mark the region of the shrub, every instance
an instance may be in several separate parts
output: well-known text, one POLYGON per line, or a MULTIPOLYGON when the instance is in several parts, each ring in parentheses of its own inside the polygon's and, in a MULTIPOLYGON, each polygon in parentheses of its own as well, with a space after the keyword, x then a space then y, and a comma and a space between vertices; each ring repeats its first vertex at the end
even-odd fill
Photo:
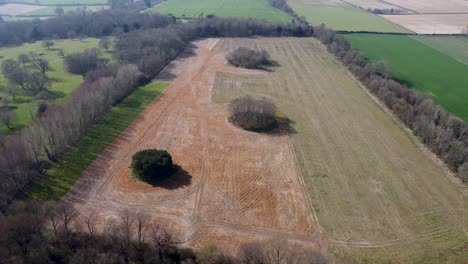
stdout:
POLYGON ((132 170, 132 175, 138 179, 147 182, 156 182, 165 178, 169 176, 174 172, 175 168, 170 155, 167 151, 161 150, 151 149, 138 151, 132 158, 131 168, 132 170))
POLYGON ((255 99, 249 96, 233 99, 229 104, 229 110, 230 112, 229 121, 234 124, 244 129, 254 131, 266 131, 271 129, 275 127, 277 123, 276 118, 276 107, 272 101, 265 98, 255 99))
POLYGON ((239 67, 252 69, 254 68, 258 68, 263 65, 266 65, 270 63, 269 58, 269 54, 265 50, 259 51, 252 50, 244 47, 240 47, 233 51, 228 54, 226 58, 229 63, 234 66, 239 67))

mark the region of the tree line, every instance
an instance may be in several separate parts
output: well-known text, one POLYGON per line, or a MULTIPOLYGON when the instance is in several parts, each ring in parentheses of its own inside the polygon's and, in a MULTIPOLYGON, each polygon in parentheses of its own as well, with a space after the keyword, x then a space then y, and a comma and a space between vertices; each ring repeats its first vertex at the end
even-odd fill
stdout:
POLYGON ((97 12, 90 12, 80 11, 72 12, 45 20, 17 21, 0 24, 0 46, 15 45, 47 39, 64 39, 82 37, 100 37, 129 32, 133 30, 139 30, 151 28, 163 27, 175 23, 175 18, 170 16, 146 13, 131 12, 119 9, 113 10, 105 10, 97 12))
POLYGON ((79 54, 68 55, 65 59, 66 68, 70 71, 82 74, 85 78, 84 83, 71 94, 63 104, 48 106, 36 121, 27 127, 10 136, 0 136, 0 207, 5 207, 17 196, 27 191, 28 187, 42 177, 51 163, 56 161, 68 148, 80 139, 89 128, 101 119, 109 110, 141 85, 150 81, 172 60, 186 48, 189 42, 198 38, 215 37, 283 36, 311 36, 313 31, 306 25, 297 23, 293 24, 278 24, 250 19, 233 19, 210 18, 193 20, 187 23, 173 24, 163 28, 154 29, 138 30, 119 35, 116 40, 114 51, 114 56, 119 64, 110 64, 100 63, 96 53, 89 50, 79 54))
POLYGON ((177 237, 175 231, 149 217, 143 212, 131 213, 125 210, 121 211, 116 217, 105 221, 96 217, 96 212, 92 210, 81 214, 69 205, 32 202, 21 202, 13 204, 4 215, 0 215, 0 257, 3 263, 70 263, 74 264, 89 263, 103 264, 112 263, 149 263, 224 264, 325 264, 328 260, 319 252, 308 250, 301 246, 278 238, 264 243, 250 243, 242 246, 237 254, 233 255, 225 252, 213 245, 206 245, 196 250, 181 246, 182 242, 177 237))
POLYGON ((329 51, 333 54, 375 95, 407 126, 435 153, 454 171, 458 173, 463 182, 468 182, 468 125, 461 119, 449 113, 441 106, 425 95, 415 90, 411 89, 396 81, 391 79, 391 69, 390 65, 382 61, 371 63, 362 57, 360 53, 351 48, 350 44, 342 35, 337 35, 335 31, 327 28, 323 25, 314 28, 314 34, 322 43, 326 45, 329 51))

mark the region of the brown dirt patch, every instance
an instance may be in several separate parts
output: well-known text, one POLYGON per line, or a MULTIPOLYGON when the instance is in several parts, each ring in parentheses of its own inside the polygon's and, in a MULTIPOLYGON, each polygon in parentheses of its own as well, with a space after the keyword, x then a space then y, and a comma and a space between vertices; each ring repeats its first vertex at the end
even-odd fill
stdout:
POLYGON ((115 218, 121 210, 144 211, 155 220, 169 223, 187 245, 197 246, 210 241, 229 241, 229 245, 239 245, 244 242, 271 239, 277 236, 313 246, 317 245, 317 239, 314 234, 314 225, 287 134, 262 134, 243 131, 233 126, 227 120, 225 106, 213 103, 211 97, 215 74, 221 71, 226 72, 262 75, 264 72, 236 69, 225 64, 224 53, 214 50, 218 40, 209 39, 195 42, 194 47, 165 69, 163 79, 174 81, 135 121, 87 170, 65 199, 81 211, 98 211, 101 219, 115 218), (175 161, 183 170, 170 180, 159 186, 154 186, 133 180, 130 176, 129 166, 132 155, 140 150, 149 148, 168 149, 175 161))

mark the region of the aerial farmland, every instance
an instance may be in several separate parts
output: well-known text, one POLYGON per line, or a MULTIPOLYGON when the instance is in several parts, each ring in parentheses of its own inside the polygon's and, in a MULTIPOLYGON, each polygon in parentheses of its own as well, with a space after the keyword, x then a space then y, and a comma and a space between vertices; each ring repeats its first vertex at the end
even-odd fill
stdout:
POLYGON ((273 264, 380 263, 468 263, 468 30, 468 3, 463 0, 402 1, 398 0, 156 0, 134 1, 66 0, 10 1, 0 4, 0 69, 0 229, 4 235, 0 240, 0 258, 7 263, 253 263, 273 264))

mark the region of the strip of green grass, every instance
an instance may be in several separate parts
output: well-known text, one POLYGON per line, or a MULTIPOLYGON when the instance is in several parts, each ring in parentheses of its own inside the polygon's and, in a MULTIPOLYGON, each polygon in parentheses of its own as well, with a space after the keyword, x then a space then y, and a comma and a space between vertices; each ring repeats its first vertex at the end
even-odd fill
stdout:
POLYGON ((238 17, 263 19, 278 22, 290 22, 293 18, 286 13, 278 9, 274 8, 265 0, 199 0, 195 1, 191 0, 169 0, 150 9, 149 12, 159 12, 165 14, 171 14, 180 18, 196 18, 200 16, 213 15, 224 17, 238 17))
POLYGON ((373 34, 348 34, 344 36, 351 41, 353 47, 361 52, 365 57, 371 61, 385 60, 392 65, 393 73, 393 77, 401 81, 410 87, 417 89, 425 93, 449 111, 462 118, 468 122, 468 66, 459 61, 408 36, 385 35, 373 34))
POLYGON ((103 150, 113 142, 156 97, 163 91, 167 84, 159 83, 152 83, 138 89, 129 96, 107 114, 101 122, 89 130, 84 137, 75 144, 64 156, 60 161, 52 165, 45 176, 40 182, 32 187, 31 191, 27 194, 27 198, 39 200, 60 200, 72 187, 91 163, 101 154, 103 150))

